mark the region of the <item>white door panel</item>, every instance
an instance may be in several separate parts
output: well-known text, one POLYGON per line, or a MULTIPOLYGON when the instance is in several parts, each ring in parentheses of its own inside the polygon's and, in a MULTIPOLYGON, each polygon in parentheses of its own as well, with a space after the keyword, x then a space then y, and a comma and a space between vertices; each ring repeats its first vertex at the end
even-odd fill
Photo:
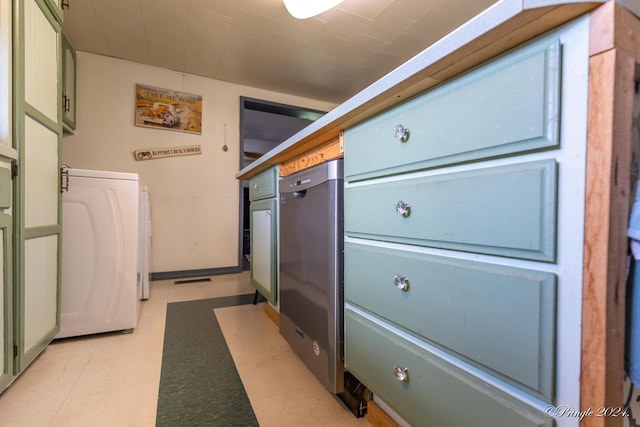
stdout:
POLYGON ((33 119, 26 117, 25 122, 25 141, 24 160, 27 165, 24 172, 25 189, 24 193, 25 211, 25 227, 32 227, 54 225, 58 224, 59 182, 58 155, 58 135, 33 119))
POLYGON ((57 300, 57 285, 58 263, 57 253, 58 243, 58 235, 49 236, 29 239, 25 241, 24 307, 24 351, 28 352, 41 342, 43 336, 50 334, 56 326, 57 300))
POLYGON ((26 0, 24 5, 25 63, 25 80, 29 83, 25 85, 25 101, 52 120, 57 123, 59 106, 58 95, 58 72, 59 38, 56 29, 43 13, 41 9, 34 0, 26 0))

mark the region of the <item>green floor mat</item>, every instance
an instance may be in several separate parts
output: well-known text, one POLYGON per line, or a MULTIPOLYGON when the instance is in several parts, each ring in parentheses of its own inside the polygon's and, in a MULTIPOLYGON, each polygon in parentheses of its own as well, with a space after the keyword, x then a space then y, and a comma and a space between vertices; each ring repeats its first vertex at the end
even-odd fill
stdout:
POLYGON ((212 309, 217 308, 252 303, 254 294, 173 303, 167 304, 167 312, 156 422, 156 427, 209 426, 259 426, 214 313, 212 309))

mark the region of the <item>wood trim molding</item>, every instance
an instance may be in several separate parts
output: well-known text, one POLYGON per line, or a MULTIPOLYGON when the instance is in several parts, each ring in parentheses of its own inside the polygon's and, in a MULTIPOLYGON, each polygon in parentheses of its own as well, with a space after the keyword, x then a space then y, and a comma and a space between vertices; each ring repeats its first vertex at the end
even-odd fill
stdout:
POLYGON ((399 424, 394 421, 385 411, 372 400, 367 401, 367 413, 366 418, 373 427, 399 427, 399 424))
POLYGON ((279 176, 286 176, 291 174, 308 168, 326 161, 344 157, 344 142, 343 131, 338 136, 309 151, 299 155, 285 162, 279 164, 278 172, 279 176))
POLYGON ((273 306, 266 302, 264 303, 263 304, 263 312, 278 328, 280 324, 279 313, 273 306))
MULTIPOLYGON (((614 2, 609 2, 594 12, 591 17, 591 49, 589 79, 585 223, 585 252, 584 257, 581 392, 581 408, 620 407, 623 403, 623 383, 624 367, 626 258, 628 247, 626 232, 635 183, 631 183, 633 154, 631 142, 633 95, 638 51, 632 55, 633 38, 640 34, 640 21, 614 2)), ((579 425, 587 427, 622 427, 622 419, 615 417, 585 417, 579 425)))
POLYGON ((590 56, 592 56, 615 48, 622 53, 638 60, 640 55, 640 49, 638 49, 640 42, 640 34, 638 33, 639 19, 629 11, 615 1, 609 1, 591 13, 591 19, 590 56))

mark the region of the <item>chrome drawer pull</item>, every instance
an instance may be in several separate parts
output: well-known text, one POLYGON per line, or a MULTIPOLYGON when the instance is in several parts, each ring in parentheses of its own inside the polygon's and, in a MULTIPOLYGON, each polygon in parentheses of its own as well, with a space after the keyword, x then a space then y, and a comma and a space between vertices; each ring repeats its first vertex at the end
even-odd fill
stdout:
POLYGON ((398 124, 395 128, 394 133, 394 137, 402 142, 407 142, 409 138, 410 133, 408 128, 405 128, 402 124, 398 124))
POLYGON ((403 276, 397 275, 395 275, 393 280, 395 287, 405 292, 408 291, 409 287, 409 282, 408 278, 403 276))
POLYGON ((260 184, 256 184, 258 183, 254 184, 254 189, 256 189, 256 190, 260 188, 260 184))
POLYGON ((399 366, 400 365, 396 365, 393 369, 394 375, 397 380, 404 382, 408 382, 409 380, 408 368, 399 366))
POLYGON ((396 202, 395 208, 396 212, 404 217, 408 217, 410 214, 410 208, 409 204, 406 203, 400 200, 401 201, 396 202))

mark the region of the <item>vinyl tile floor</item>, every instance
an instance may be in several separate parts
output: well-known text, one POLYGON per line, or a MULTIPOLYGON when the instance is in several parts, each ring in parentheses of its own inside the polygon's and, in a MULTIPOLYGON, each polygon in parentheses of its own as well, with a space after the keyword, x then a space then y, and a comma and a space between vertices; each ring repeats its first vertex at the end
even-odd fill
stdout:
MULTIPOLYGON (((102 427, 140 427, 155 426, 156 409, 160 376, 167 303, 254 293, 246 273, 212 276, 210 282, 176 284, 172 281, 155 281, 151 283, 150 299, 142 302, 138 326, 131 334, 112 333, 55 341, 0 395, 0 427, 102 427)), ((260 426, 370 426, 366 418, 357 419, 332 394, 328 393, 292 351, 279 334, 277 326, 265 315, 261 303, 216 309, 215 313, 228 345, 260 426)))

